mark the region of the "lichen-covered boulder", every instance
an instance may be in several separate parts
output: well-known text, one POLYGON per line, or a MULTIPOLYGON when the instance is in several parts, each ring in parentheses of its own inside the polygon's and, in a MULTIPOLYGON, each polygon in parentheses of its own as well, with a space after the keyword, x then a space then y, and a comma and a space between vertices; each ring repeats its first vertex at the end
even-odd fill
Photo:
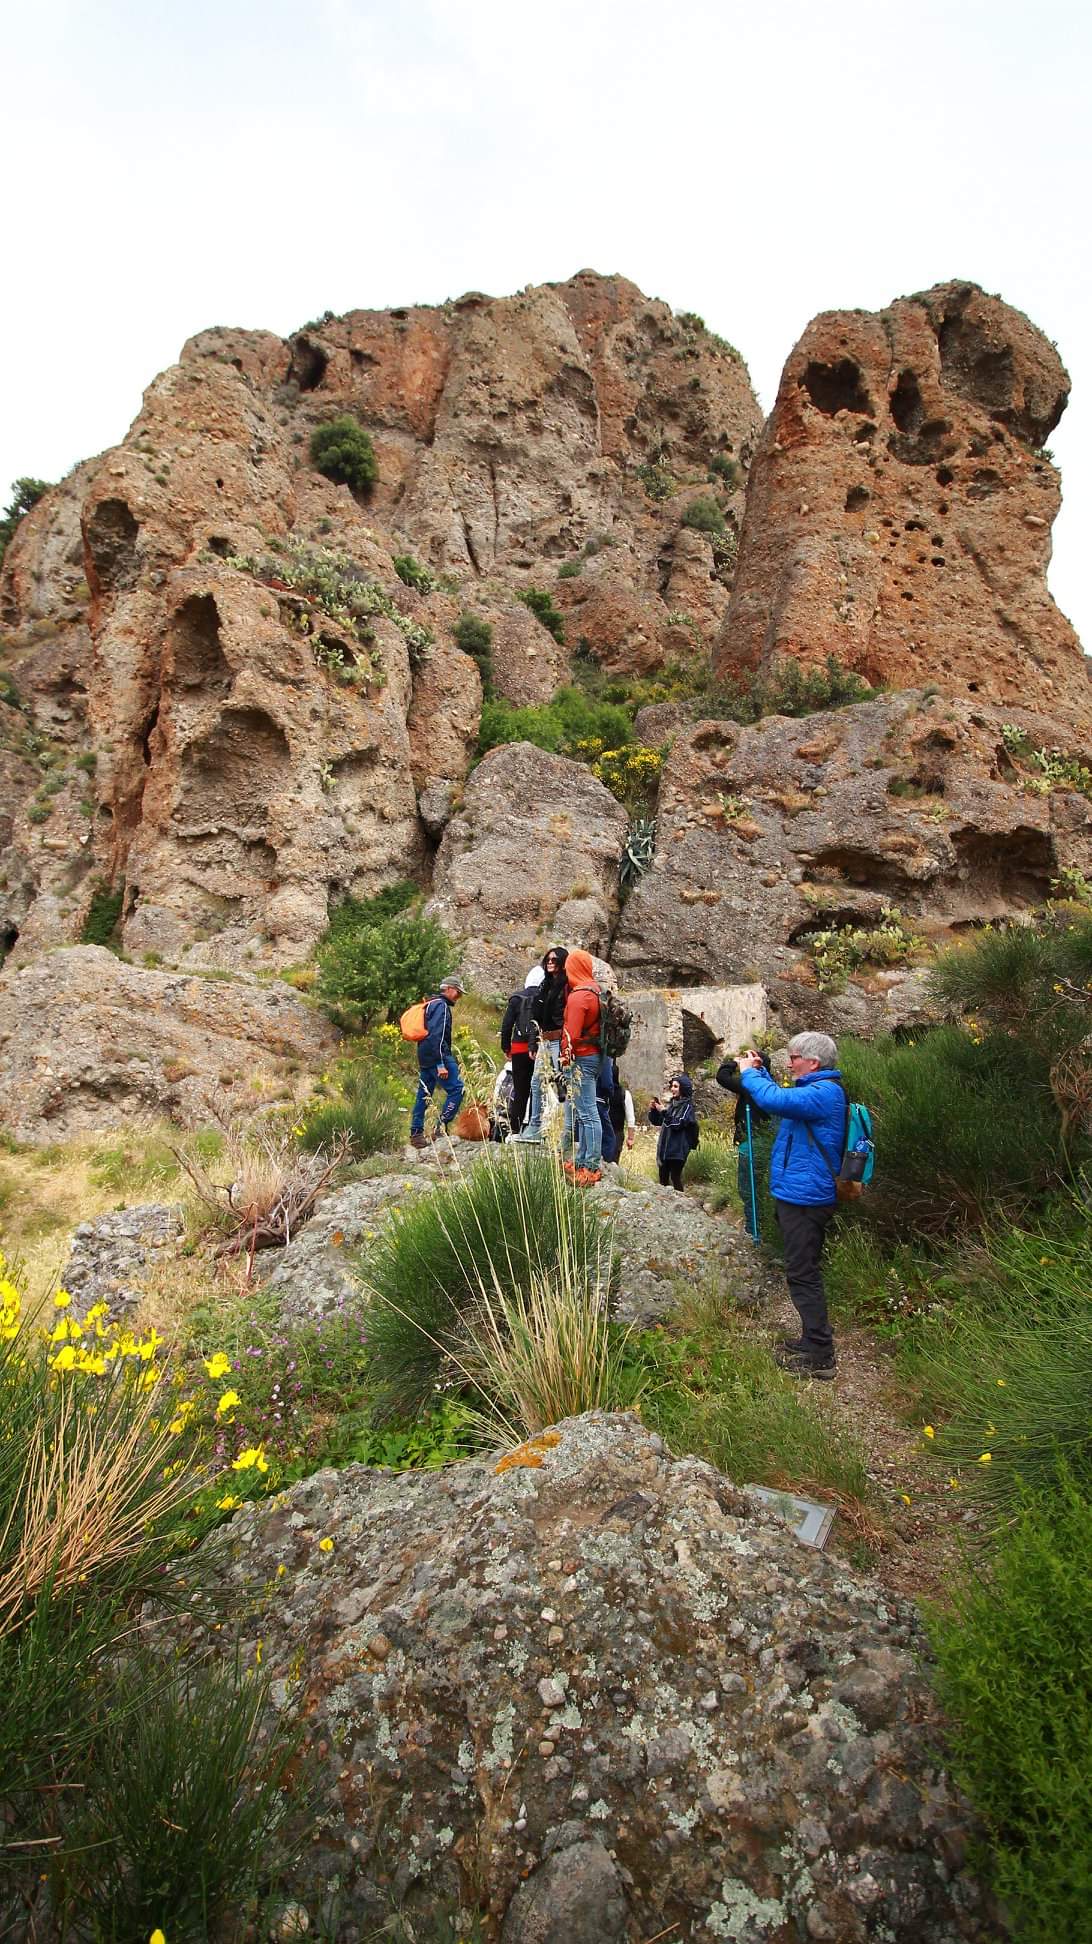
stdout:
MULTIPOLYGON (((965 1865, 968 1813, 948 1779, 913 1613, 872 1582, 804 1546, 704 1462, 673 1458, 634 1416, 596 1414, 568 1421, 497 1460, 396 1478, 359 1467, 319 1473, 269 1503, 244 1508, 210 1543, 227 1598, 242 1619, 244 1659, 260 1652, 276 1709, 303 1722, 322 1782, 314 1838, 288 1889, 312 1914, 336 1898, 343 1937, 356 1937, 397 1898, 424 1912, 445 1896, 478 1906, 504 1944, 588 1938, 618 1944, 669 1934, 692 1940, 920 1944, 996 1939, 1000 1928, 965 1865)), ((224 1637, 191 1620, 190 1648, 222 1653, 224 1637)))

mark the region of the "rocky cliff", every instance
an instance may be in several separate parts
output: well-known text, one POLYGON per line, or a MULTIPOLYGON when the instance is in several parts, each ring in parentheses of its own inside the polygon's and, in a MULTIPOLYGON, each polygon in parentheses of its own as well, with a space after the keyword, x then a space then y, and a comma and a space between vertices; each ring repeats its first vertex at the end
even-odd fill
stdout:
POLYGON ((53 488, 22 521, 2 569, 0 944, 20 963, 81 937, 97 899, 118 898, 124 950, 181 969, 277 969, 307 954, 337 901, 410 875, 430 889, 472 962, 502 990, 525 953, 559 928, 639 975, 718 983, 748 968, 782 980, 799 960, 809 923, 895 895, 936 928, 979 921, 1043 895, 1060 872, 1092 869, 1087 799, 1078 782, 1092 739, 1089 665, 1044 584, 1059 479, 1042 445, 1063 409, 1069 382, 1054 350, 1027 319, 970 285, 949 284, 880 312, 818 318, 791 356, 765 430, 743 364, 728 344, 622 279, 586 273, 498 300, 474 293, 439 307, 330 315, 284 340, 259 331, 206 330, 152 384, 124 442, 53 488), (579 654, 626 680, 664 668, 691 678, 836 658, 893 695, 798 725, 770 716, 751 729, 685 727, 667 778, 652 872, 620 914, 615 875, 626 819, 580 766, 505 751, 486 759, 467 789, 483 695, 478 667, 451 634, 466 609, 492 622, 494 689, 515 704, 547 700, 579 654), (367 497, 322 476, 310 455, 314 429, 345 413, 371 433, 379 478, 367 497), (1011 755, 1014 732, 1026 752, 1057 753, 1049 789, 1034 789, 1011 755), (545 589, 563 614, 564 645, 517 597, 545 589), (725 529, 712 536, 686 521, 694 501, 714 497, 725 529))

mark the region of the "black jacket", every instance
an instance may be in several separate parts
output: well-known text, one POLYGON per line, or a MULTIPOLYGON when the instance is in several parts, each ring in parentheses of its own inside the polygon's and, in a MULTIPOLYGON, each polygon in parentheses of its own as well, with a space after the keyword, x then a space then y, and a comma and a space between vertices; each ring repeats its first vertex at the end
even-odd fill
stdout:
POLYGON ((678 1099, 670 1099, 665 1108, 649 1108, 649 1120, 652 1125, 660 1127, 656 1158, 659 1165, 684 1162, 699 1142, 699 1126, 692 1099, 692 1083, 687 1075, 675 1075, 681 1089, 678 1099))
POLYGON ((533 1015, 543 1035, 556 1038, 561 1032, 568 989, 564 969, 568 954, 566 948, 552 947, 542 960, 545 969, 545 958, 553 953, 559 961, 556 971, 547 971, 544 980, 537 990, 533 1008, 533 1015))
POLYGON ((530 1028, 530 1039, 523 1042, 533 1047, 535 1042, 534 1019, 534 1008, 540 988, 521 987, 510 995, 500 1029, 500 1041, 506 1057, 511 1057, 513 1041, 520 1041, 522 1036, 519 1030, 525 1007, 530 1028))
MULTIPOLYGON (((735 1095, 736 1103, 733 1128, 735 1145, 741 1145, 747 1138, 746 1107, 750 1104, 752 1122, 765 1122, 770 1117, 752 1102, 748 1102, 741 1085, 739 1065, 735 1059, 729 1058, 722 1063, 715 1076, 717 1085, 735 1095)), ((760 1054, 765 1073, 770 1074, 770 1062, 768 1054, 760 1054)))

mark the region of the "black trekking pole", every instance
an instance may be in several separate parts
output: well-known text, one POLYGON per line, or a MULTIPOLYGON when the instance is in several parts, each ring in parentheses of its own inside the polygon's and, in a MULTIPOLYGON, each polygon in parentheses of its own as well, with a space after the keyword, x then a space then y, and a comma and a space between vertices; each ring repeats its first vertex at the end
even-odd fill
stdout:
POLYGON ((745 1224, 749 1235, 756 1244, 760 1241, 755 1171, 754 1164, 752 1111, 749 1101, 744 1100, 745 1141, 743 1148, 747 1163, 743 1197, 744 1203, 745 1224))

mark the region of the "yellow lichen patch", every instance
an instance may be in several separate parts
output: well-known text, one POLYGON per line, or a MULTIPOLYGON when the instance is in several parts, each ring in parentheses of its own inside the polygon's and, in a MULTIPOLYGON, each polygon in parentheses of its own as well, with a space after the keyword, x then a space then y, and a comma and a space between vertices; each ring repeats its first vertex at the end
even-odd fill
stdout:
POLYGON ((494 1468, 495 1474, 500 1474, 512 1469, 542 1467, 544 1453, 560 1444, 560 1433, 546 1432, 512 1449, 502 1457, 494 1468))

